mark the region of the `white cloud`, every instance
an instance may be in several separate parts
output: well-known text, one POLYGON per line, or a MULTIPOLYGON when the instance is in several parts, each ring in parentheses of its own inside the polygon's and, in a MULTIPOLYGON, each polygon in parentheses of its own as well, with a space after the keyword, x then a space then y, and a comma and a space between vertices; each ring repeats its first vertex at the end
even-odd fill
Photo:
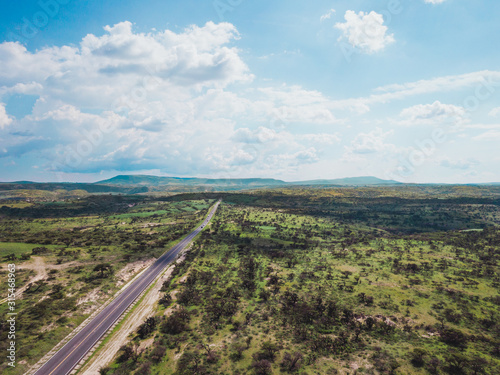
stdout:
POLYGON ((0 96, 12 94, 36 95, 38 95, 43 91, 43 87, 40 83, 34 82, 29 83, 18 83, 11 87, 5 87, 7 86, 0 87, 0 96))
POLYGON ((444 104, 439 101, 435 101, 434 103, 422 105, 423 104, 416 105, 405 109, 401 112, 400 116, 404 119, 402 123, 406 125, 427 124, 431 124, 447 122, 459 123, 463 122, 466 114, 465 108, 449 104, 444 104))
POLYGON ((100 36, 89 34, 81 42, 79 47, 47 47, 33 53, 27 51, 25 47, 16 43, 0 43, 0 83, 11 90, 18 90, 23 85, 31 85, 33 90, 39 90, 43 85, 43 93, 57 99, 88 107, 98 107, 104 104, 110 105, 117 98, 125 96, 136 102, 144 99, 144 94, 153 97, 161 91, 171 92, 173 97, 179 98, 184 90, 226 86, 235 82, 248 82, 253 78, 240 56, 237 48, 228 46, 230 42, 239 38, 239 34, 234 26, 228 23, 215 24, 209 21, 204 27, 192 26, 179 33, 169 31, 149 33, 133 33, 131 22, 122 22, 111 27, 106 25, 104 35, 100 36))
MULTIPOLYGON (((159 171, 165 174, 243 176, 281 173, 289 176, 299 169, 307 173, 318 167, 310 165, 328 157, 331 161, 343 153, 352 158, 364 158, 362 165, 373 165, 403 151, 387 140, 392 133, 378 129, 359 134, 350 126, 356 123, 356 115, 366 114, 372 105, 428 93, 450 91, 476 85, 500 78, 500 72, 486 71, 382 87, 369 96, 349 99, 333 99, 321 92, 294 85, 276 85, 269 87, 250 86, 253 77, 235 44, 239 37, 236 27, 228 23, 192 26, 178 33, 169 30, 137 33, 129 22, 106 27, 102 35, 88 35, 76 46, 48 47, 32 52, 17 43, 0 43, 0 102, 3 95, 22 94, 39 96, 30 115, 17 119, 8 116, 4 106, 0 104, 0 121, 2 144, 0 157, 25 156, 35 159, 41 167, 71 173, 89 173, 114 170, 119 171, 159 171), (340 144, 338 125, 342 125, 342 139, 353 140, 345 149, 340 144), (112 129, 104 134, 97 134, 101 128, 112 129), (83 146, 92 143, 89 153, 83 146)), ((408 108, 401 120, 430 121, 442 117, 460 115, 460 111, 439 102, 436 109, 431 104, 408 108)), ((369 117, 370 124, 384 126, 384 119, 369 117)), ((368 121, 368 116, 357 122, 368 121)))
POLYGON ((475 123, 471 124, 467 124, 463 127, 465 128, 470 129, 500 129, 500 124, 491 123, 487 124, 481 123, 475 123))
MULTIPOLYGON (((234 147, 229 150, 224 150, 218 147, 210 147, 204 151, 204 158, 212 165, 214 170, 229 171, 235 168, 242 166, 246 166, 255 162, 256 160, 256 155, 250 150, 245 150, 234 147)), ((232 176, 226 176, 229 178, 232 176)))
POLYGON ((384 24, 383 15, 373 11, 369 13, 360 12, 357 15, 354 11, 348 10, 345 14, 345 23, 336 23, 335 27, 343 32, 343 36, 339 39, 346 38, 352 46, 358 48, 362 51, 369 54, 381 51, 388 45, 395 41, 393 34, 387 34, 388 28, 384 24))
POLYGON ((332 145, 338 143, 340 143, 341 140, 338 134, 316 133, 318 134, 306 134, 296 135, 295 138, 299 140, 304 140, 312 143, 316 145, 332 145))
POLYGON ((265 127, 259 127, 258 129, 253 131, 247 128, 241 128, 235 131, 234 135, 233 135, 232 139, 238 142, 247 143, 265 143, 276 139, 277 135, 276 131, 265 127))
POLYGON ((286 106, 300 106, 320 104, 325 104, 329 101, 320 91, 308 90, 296 85, 288 86, 284 85, 276 88, 274 87, 262 88, 258 90, 265 94, 273 100, 286 106))
POLYGON ((12 123, 12 118, 8 115, 6 111, 5 106, 3 103, 0 103, 0 129, 3 129, 12 123))
POLYGON ((338 122, 338 121, 330 110, 324 106, 318 105, 309 105, 311 106, 293 107, 289 106, 285 106, 277 108, 278 112, 282 114, 284 121, 289 122, 293 122, 315 124, 334 124, 338 122))
POLYGON ((267 55, 264 55, 257 57, 262 60, 266 60, 271 58, 280 57, 287 56, 285 57, 291 58, 302 57, 303 55, 301 50, 300 49, 290 50, 286 50, 286 49, 282 51, 277 53, 271 53, 267 55))
MULTIPOLYGON (((395 99, 401 99, 412 96, 437 92, 448 92, 474 86, 480 97, 486 96, 500 86, 500 71, 480 71, 459 75, 447 76, 401 84, 387 85, 374 89, 381 94, 374 94, 369 101, 386 102, 395 99)), ((475 95, 475 92, 470 93, 475 95)))
POLYGON ((395 145, 385 142, 387 137, 393 134, 393 131, 384 132, 381 128, 377 128, 369 133, 362 133, 358 134, 352 142, 350 146, 346 148, 348 154, 371 154, 381 152, 394 152, 398 150, 395 145))
POLYGON ((492 141, 496 142, 500 141, 500 130, 491 130, 476 136, 472 138, 473 140, 478 141, 492 141))
POLYGON ((331 110, 351 111, 361 115, 369 112, 373 104, 386 104, 396 100, 402 100, 415 96, 436 93, 458 92, 460 90, 469 90, 464 93, 464 107, 470 98, 472 104, 483 98, 489 98, 500 86, 500 71, 493 71, 485 70, 459 75, 445 76, 405 83, 382 86, 374 89, 374 94, 364 97, 334 100, 327 99, 321 92, 305 90, 298 86, 287 86, 263 90, 276 101, 285 100, 292 106, 308 102, 316 101, 331 110))
MULTIPOLYGON (((40 96, 34 106, 32 114, 16 124, 16 135, 6 137, 4 157, 34 153, 46 161, 47 168, 58 168, 68 172, 85 172, 109 169, 147 170, 153 168, 171 168, 183 173, 205 167, 208 172, 217 168, 216 160, 211 164, 202 157, 209 144, 232 148, 230 140, 235 123, 230 118, 244 115, 253 109, 251 102, 225 90, 228 85, 236 82, 249 83, 253 77, 239 55, 239 50, 229 44, 240 38, 237 29, 229 23, 208 23, 202 27, 192 26, 177 34, 169 30, 135 34, 131 22, 123 22, 106 28, 103 36, 87 35, 77 47, 46 47, 32 53, 18 43, 0 43, 0 95, 21 94, 35 94, 40 96), (82 145, 87 145, 92 134, 97 136, 88 153, 82 145), (96 135, 101 127, 113 129, 110 133, 96 135), (80 160, 71 163, 65 162, 71 158, 80 160), (88 114, 82 108, 92 109, 88 114)), ((13 122, 5 113, 5 108, 0 105, 0 124, 2 128, 13 122)), ((236 161, 246 159, 240 155, 224 159, 236 161)))
POLYGON ((306 90, 299 86, 288 86, 261 88, 259 92, 265 95, 266 99, 272 103, 272 111, 269 115, 273 116, 279 120, 285 122, 293 122, 317 124, 333 124, 342 122, 333 115, 333 110, 337 109, 357 111, 363 111, 365 107, 361 108, 359 105, 350 103, 348 101, 340 103, 338 101, 332 100, 324 96, 321 92, 312 90, 306 90))
POLYGON ((326 20, 331 18, 332 15, 336 13, 335 9, 330 9, 327 13, 323 14, 320 18, 321 23, 322 22, 326 20))
POLYGON ((500 115, 500 107, 497 107, 493 109, 489 112, 489 116, 496 117, 499 115, 500 115))
POLYGON ((436 93, 456 92, 466 89, 470 91, 464 93, 464 106, 470 103, 474 104, 490 97, 500 86, 500 71, 489 71, 487 70, 458 75, 438 77, 430 79, 400 84, 393 84, 379 87, 373 90, 375 93, 369 96, 349 99, 337 100, 330 103, 330 108, 341 109, 349 109, 358 113, 362 114, 370 111, 370 107, 375 104, 386 104, 396 100, 402 100, 414 96, 436 93))
POLYGON ((310 147, 310 148, 303 150, 298 151, 294 153, 286 153, 275 155, 271 155, 267 160, 267 162, 279 169, 283 169, 287 167, 296 167, 302 164, 308 164, 316 162, 319 160, 317 153, 317 151, 314 147, 310 147))
POLYGON ((445 2, 447 0, 424 0, 425 3, 432 4, 440 4, 445 2))
POLYGON ((453 169, 466 170, 477 166, 481 163, 477 160, 472 158, 464 159, 457 159, 453 160, 446 158, 440 161, 440 166, 448 168, 453 169))
POLYGON ((192 26, 177 34, 169 30, 137 34, 129 21, 112 26, 106 26, 103 36, 88 34, 77 47, 44 48, 33 53, 18 43, 0 43, 0 96, 18 93, 39 95, 31 114, 16 123, 16 135, 6 138, 4 157, 32 154, 45 163, 46 168, 71 173, 87 173, 105 170, 129 171, 162 170, 171 174, 208 174, 231 170, 241 165, 252 166, 257 173, 263 168, 295 166, 313 161, 312 139, 296 138, 279 127, 288 122, 303 125, 327 125, 340 123, 333 113, 336 108, 349 108, 351 104, 339 104, 316 91, 306 90, 298 86, 287 86, 231 92, 231 83, 249 84, 253 77, 240 56, 240 51, 229 44, 240 38, 237 29, 229 23, 214 24, 210 22, 201 27, 192 26), (248 127, 236 130, 236 124, 249 123, 248 127), (98 134, 101 128, 113 129, 104 134, 98 134), (266 164, 274 159, 278 165, 266 164), (267 146, 254 150, 265 142, 267 146))

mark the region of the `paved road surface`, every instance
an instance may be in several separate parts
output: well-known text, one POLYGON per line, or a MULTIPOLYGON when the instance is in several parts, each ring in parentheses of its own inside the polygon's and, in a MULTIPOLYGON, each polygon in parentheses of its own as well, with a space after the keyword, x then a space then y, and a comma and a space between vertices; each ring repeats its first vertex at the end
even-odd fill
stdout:
POLYGON ((72 370, 113 325, 134 301, 178 255, 208 223, 214 214, 220 202, 217 202, 211 210, 204 222, 180 242, 169 251, 163 255, 135 281, 113 301, 107 306, 64 346, 47 362, 34 374, 36 375, 64 375, 69 374, 72 370))

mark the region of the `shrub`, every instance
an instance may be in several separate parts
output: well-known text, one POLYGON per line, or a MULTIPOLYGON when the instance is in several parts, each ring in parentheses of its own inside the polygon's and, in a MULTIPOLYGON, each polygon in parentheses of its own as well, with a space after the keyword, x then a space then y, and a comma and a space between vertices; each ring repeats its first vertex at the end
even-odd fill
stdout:
POLYGON ((150 359, 154 362, 152 363, 157 363, 161 362, 165 355, 167 350, 165 346, 159 345, 158 344, 152 351, 150 355, 150 359))
POLYGON ((425 363, 425 359, 424 358, 427 354, 428 353, 424 350, 419 348, 415 348, 417 349, 414 349, 411 355, 411 360, 412 365, 418 368, 423 367, 425 363))
POLYGON ((179 334, 186 330, 187 330, 190 318, 189 314, 186 309, 182 308, 177 310, 164 321, 161 326, 161 332, 168 334, 175 335, 179 334))
POLYGON ((272 373, 271 366, 271 362, 267 360, 263 359, 264 360, 257 360, 253 362, 251 366, 254 370, 256 375, 268 375, 272 373))
POLYGON ((260 350, 255 354, 254 355, 254 359, 257 361, 263 360, 267 360, 273 362, 274 362, 276 355, 279 351, 280 349, 278 345, 269 341, 267 341, 262 343, 260 350))
POLYGON ((138 329, 137 333, 141 339, 144 339, 150 335, 156 328, 158 321, 158 319, 154 317, 150 317, 146 319, 146 320, 138 329))
POLYGON ((284 356, 280 364, 280 366, 284 371, 291 372, 298 371, 302 365, 303 360, 303 356, 300 352, 296 352, 292 354, 287 352, 284 356))
POLYGON ((465 334, 460 331, 456 329, 450 328, 446 328, 440 331, 441 339, 442 341, 449 345, 461 348, 465 348, 467 346, 467 342, 468 338, 465 334))

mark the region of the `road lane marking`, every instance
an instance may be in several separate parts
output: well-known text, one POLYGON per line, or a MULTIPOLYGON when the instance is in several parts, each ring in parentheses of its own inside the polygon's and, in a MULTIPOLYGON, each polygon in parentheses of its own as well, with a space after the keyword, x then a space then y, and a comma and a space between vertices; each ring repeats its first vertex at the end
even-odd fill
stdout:
MULTIPOLYGON (((192 232, 166 253, 157 259, 156 266, 153 265, 153 271, 149 276, 155 275, 149 282, 147 282, 146 287, 154 281, 158 275, 158 266, 161 266, 160 270, 164 268, 164 261, 168 260, 167 264, 171 263, 170 257, 173 255, 177 256, 179 251, 183 249, 186 243, 190 242, 201 230, 201 225, 192 232), (164 259, 160 258, 164 257, 164 259)), ((108 319, 110 315, 114 313, 132 294, 134 292, 149 278, 145 275, 142 281, 139 277, 136 282, 138 285, 129 292, 125 291, 120 296, 122 299, 112 311, 82 340, 78 344, 48 375, 52 375, 83 343, 91 335, 108 319)), ((217 203, 205 220, 205 223, 210 220, 219 205, 217 203)), ((97 339, 83 356, 71 367, 70 371, 74 368, 96 343, 97 339)), ((35 374, 39 372, 51 360, 49 359, 35 374)), ((102 334, 106 333, 111 326, 109 326, 102 334)), ((122 312, 113 323, 123 314, 122 312)), ((133 300, 129 303, 129 307, 132 304, 133 300)), ((72 340, 76 339, 75 335, 72 340)), ((110 307, 114 301, 108 306, 110 307)), ((70 340, 66 346, 72 341, 70 340)), ((89 322, 90 325, 93 322, 89 322)), ((65 347, 64 345, 61 350, 65 347)))
MULTIPOLYGON (((79 342, 77 346, 47 375, 53 374, 68 358, 70 356, 81 346, 84 341, 98 329, 109 317, 113 313, 131 296, 133 292, 143 284, 143 281, 147 279, 145 276, 141 281, 137 280, 138 285, 129 292, 127 296, 123 297, 121 302, 104 318, 101 321, 85 338, 79 342)), ((185 243, 190 242, 201 230, 201 225, 197 228, 179 243, 171 249, 168 253, 163 255, 165 257, 162 261, 160 256, 156 268, 161 265, 166 260, 177 252, 185 247, 185 243)), ((206 223, 212 218, 213 214, 219 205, 217 203, 216 205, 209 214, 205 222, 206 223)), ((146 286, 150 284, 158 276, 157 269, 155 269, 151 275, 155 274, 151 281, 146 284, 146 286)), ((69 370, 71 371, 79 362, 83 356, 82 356, 74 366, 69 370)), ((42 366, 37 372, 41 370, 45 366, 42 366)), ((95 345, 95 341, 94 343, 89 350, 95 345)), ((105 330, 104 334, 111 326, 105 330)), ((122 315, 120 314, 115 321, 122 315)), ((88 349, 87 351, 84 355, 88 353, 88 349)), ((126 292, 121 295, 122 297, 126 292)), ((133 301, 128 305, 130 306, 133 301)), ((167 264, 171 262, 170 260, 167 264)), ((75 336, 73 339, 77 337, 75 336)))
POLYGON ((111 314, 115 312, 117 308, 119 308, 132 293, 143 284, 141 282, 111 311, 106 317, 102 319, 98 326, 97 326, 82 340, 78 344, 58 365, 58 366, 53 369, 48 375, 50 375, 59 368, 60 365, 63 364, 66 359, 76 350, 81 346, 84 341, 100 327, 111 314))

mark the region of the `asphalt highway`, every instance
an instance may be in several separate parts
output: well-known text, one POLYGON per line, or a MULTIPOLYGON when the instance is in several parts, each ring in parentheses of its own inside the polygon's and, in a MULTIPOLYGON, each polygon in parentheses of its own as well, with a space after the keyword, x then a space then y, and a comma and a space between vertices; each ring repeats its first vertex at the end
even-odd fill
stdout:
POLYGON ((212 208, 203 223, 176 245, 163 255, 138 278, 130 285, 107 306, 40 368, 34 375, 65 375, 69 374, 94 346, 114 324, 127 309, 136 299, 178 255, 209 222, 214 214, 220 202, 217 202, 212 208))

